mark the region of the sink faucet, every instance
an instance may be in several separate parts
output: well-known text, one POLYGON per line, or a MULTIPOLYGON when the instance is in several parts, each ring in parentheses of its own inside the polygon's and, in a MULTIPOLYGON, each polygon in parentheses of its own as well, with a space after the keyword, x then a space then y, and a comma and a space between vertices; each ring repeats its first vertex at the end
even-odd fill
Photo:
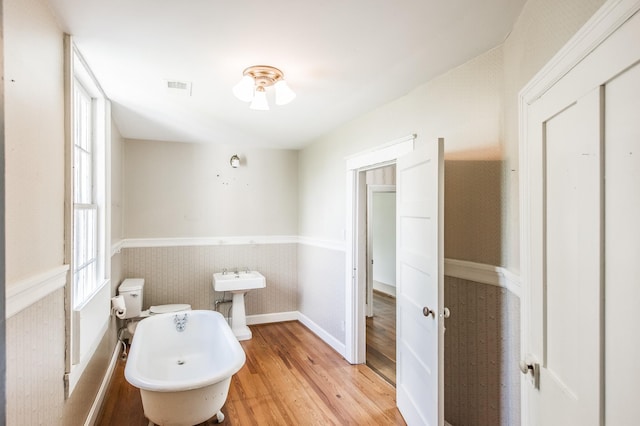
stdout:
POLYGON ((225 275, 227 274, 227 268, 224 268, 222 274, 225 275))
POLYGON ((239 271, 238 267, 236 267, 234 273, 236 277, 239 277, 239 271))
POLYGON ((245 267, 245 273, 250 273, 250 271, 249 267, 245 267))

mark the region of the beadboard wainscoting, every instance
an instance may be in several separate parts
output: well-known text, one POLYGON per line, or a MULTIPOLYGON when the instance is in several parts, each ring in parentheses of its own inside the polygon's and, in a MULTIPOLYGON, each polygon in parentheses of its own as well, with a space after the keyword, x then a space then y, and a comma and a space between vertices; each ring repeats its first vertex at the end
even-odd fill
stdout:
POLYGON ((446 321, 445 346, 445 416, 452 425, 502 426, 520 424, 520 373, 518 367, 520 356, 520 297, 511 289, 519 289, 517 282, 509 282, 496 268, 493 276, 487 272, 491 269, 487 264, 478 271, 477 265, 470 265, 465 262, 456 265, 455 273, 466 276, 481 273, 481 278, 492 282, 486 283, 445 275, 445 305, 451 310, 451 316, 446 321))
MULTIPOLYGON (((248 291, 245 300, 247 316, 285 313, 297 310, 297 269, 297 253, 296 244, 290 243, 288 239, 276 239, 250 238, 240 240, 231 238, 195 240, 190 246, 188 240, 124 240, 122 250, 122 262, 123 278, 145 278, 144 308, 154 305, 174 303, 188 303, 195 309, 214 309, 215 301, 223 298, 224 294, 213 290, 212 283, 213 273, 221 271, 225 268, 229 270, 249 268, 261 272, 267 280, 267 288, 248 291)), ((221 304, 219 309, 224 315, 231 304, 221 304)))
POLYGON ((65 370, 64 359, 65 324, 64 289, 59 288, 36 301, 7 319, 6 339, 7 343, 6 350, 7 424, 12 425, 30 425, 59 424, 62 417, 64 401, 64 393, 63 378, 65 370))

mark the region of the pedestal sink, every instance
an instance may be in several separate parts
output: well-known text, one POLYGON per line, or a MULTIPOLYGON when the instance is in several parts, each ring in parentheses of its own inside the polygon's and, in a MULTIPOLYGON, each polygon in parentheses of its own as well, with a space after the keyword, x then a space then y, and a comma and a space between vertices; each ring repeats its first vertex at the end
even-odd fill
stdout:
POLYGON ((246 292, 252 289, 262 288, 266 287, 266 280, 264 276, 256 271, 246 271, 242 272, 222 272, 213 274, 213 284, 214 290, 219 292, 230 291, 232 294, 232 306, 231 327, 234 334, 238 340, 246 340, 251 339, 252 333, 246 323, 246 318, 245 303, 244 299, 246 292))

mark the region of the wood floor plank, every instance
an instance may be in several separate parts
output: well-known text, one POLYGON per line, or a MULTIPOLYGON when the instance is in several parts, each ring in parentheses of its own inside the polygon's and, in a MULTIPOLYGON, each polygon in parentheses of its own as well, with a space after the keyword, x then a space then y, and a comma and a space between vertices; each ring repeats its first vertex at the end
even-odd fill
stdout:
MULTIPOLYGON (((298 321, 251 326, 254 338, 240 343, 245 351, 247 360, 243 368, 233 377, 226 402, 222 409, 225 416, 224 424, 230 426, 243 425, 405 425, 404 421, 395 405, 395 388, 365 365, 350 365, 330 347, 298 321)), ((124 361, 119 361, 100 415, 96 425, 102 426, 119 425, 146 426, 149 422, 144 417, 138 389, 128 384, 124 378, 124 361)), ((217 424, 213 418, 201 425, 217 424)))

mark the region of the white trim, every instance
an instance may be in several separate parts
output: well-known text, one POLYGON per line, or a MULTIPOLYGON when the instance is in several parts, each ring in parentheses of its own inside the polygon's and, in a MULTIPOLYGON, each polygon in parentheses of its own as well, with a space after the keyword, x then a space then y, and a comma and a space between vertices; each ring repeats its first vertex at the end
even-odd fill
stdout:
MULTIPOLYGON (((368 151, 352 155, 346 158, 345 225, 345 234, 346 240, 345 249, 345 347, 344 356, 351 364, 364 363, 366 354, 365 329, 365 306, 364 302, 366 286, 365 273, 359 273, 359 270, 366 271, 365 258, 366 247, 359 247, 362 245, 360 232, 365 232, 364 216, 358 208, 366 195, 361 193, 366 190, 366 186, 362 179, 361 172, 384 165, 393 164, 398 158, 414 151, 417 134, 412 134, 403 138, 397 139, 368 151)), ((364 210, 364 204, 360 208, 364 210)))
POLYGON ((120 342, 117 342, 114 349, 110 362, 104 375, 97 394, 91 406, 90 410, 84 423, 84 426, 90 426, 95 425, 108 389, 111 379, 121 352, 121 346, 120 342))
MULTIPOLYGON (((81 358, 79 364, 73 364, 70 372, 65 374, 65 379, 67 383, 67 397, 71 396, 71 395, 81 378, 83 373, 91 360, 104 336, 108 329, 108 322, 107 320, 95 335, 100 337, 95 339, 91 346, 86 352, 85 356, 81 358)), ((78 316, 79 312, 74 310, 73 314, 78 316)))
POLYGON ((69 269, 69 265, 63 265, 45 272, 7 286, 5 295, 6 299, 6 305, 5 318, 9 318, 55 291, 64 287, 67 281, 67 274, 69 269))
POLYGON ((304 314, 298 312, 298 320, 315 334, 322 340, 331 347, 342 356, 345 357, 345 345, 334 337, 304 314))
POLYGON ((289 312, 284 312, 264 314, 250 315, 246 317, 247 325, 255 325, 272 323, 290 321, 298 320, 299 316, 299 311, 291 311, 289 312))
POLYGON ((108 279, 104 279, 103 281, 89 297, 81 304, 73 309, 75 311, 80 311, 82 310, 93 301, 96 296, 105 288, 105 286, 109 285, 111 281, 109 277, 108 279))
POLYGON ((115 242, 112 242, 111 249, 111 257, 112 257, 117 254, 121 253, 122 247, 123 249, 124 240, 119 240, 115 242))
POLYGON ((340 251, 345 251, 345 241, 333 240, 302 236, 248 236, 246 237, 212 237, 202 238, 198 237, 184 238, 156 238, 134 239, 125 239, 115 242, 111 247, 111 256, 120 253, 122 249, 129 248, 175 247, 198 246, 239 245, 285 244, 301 244, 333 250, 340 251))
POLYGON ((297 243, 301 244, 306 245, 338 251, 346 251, 345 241, 331 240, 325 240, 316 238, 300 236, 299 235, 297 243))
POLYGON ((610 0, 601 7, 587 22, 553 57, 532 79, 520 92, 521 101, 529 105, 539 98, 597 47, 626 21, 640 9, 640 0, 610 0))
POLYGON ((73 362, 69 371, 65 376, 67 383, 67 398, 71 395, 81 378, 84 371, 91 361, 98 347, 102 341, 109 328, 110 312, 110 305, 109 300, 111 293, 110 280, 106 279, 95 293, 79 307, 74 309, 71 314, 71 320, 77 324, 75 331, 76 344, 74 347, 75 352, 73 355, 76 362, 73 362))
POLYGON ((391 164, 395 159, 412 151, 413 151, 416 137, 416 133, 394 140, 388 143, 363 152, 358 153, 345 157, 347 170, 362 170, 364 169, 378 167, 384 164, 391 164))
POLYGON ((520 281, 518 276, 503 267, 466 261, 453 259, 445 259, 444 264, 444 275, 467 280, 478 283, 487 284, 507 289, 516 296, 520 297, 520 281))
POLYGON ((126 239, 122 240, 119 245, 120 249, 125 248, 139 248, 162 247, 197 246, 239 245, 276 244, 289 244, 298 242, 298 236, 228 236, 226 237, 197 237, 175 238, 148 238, 126 239))

